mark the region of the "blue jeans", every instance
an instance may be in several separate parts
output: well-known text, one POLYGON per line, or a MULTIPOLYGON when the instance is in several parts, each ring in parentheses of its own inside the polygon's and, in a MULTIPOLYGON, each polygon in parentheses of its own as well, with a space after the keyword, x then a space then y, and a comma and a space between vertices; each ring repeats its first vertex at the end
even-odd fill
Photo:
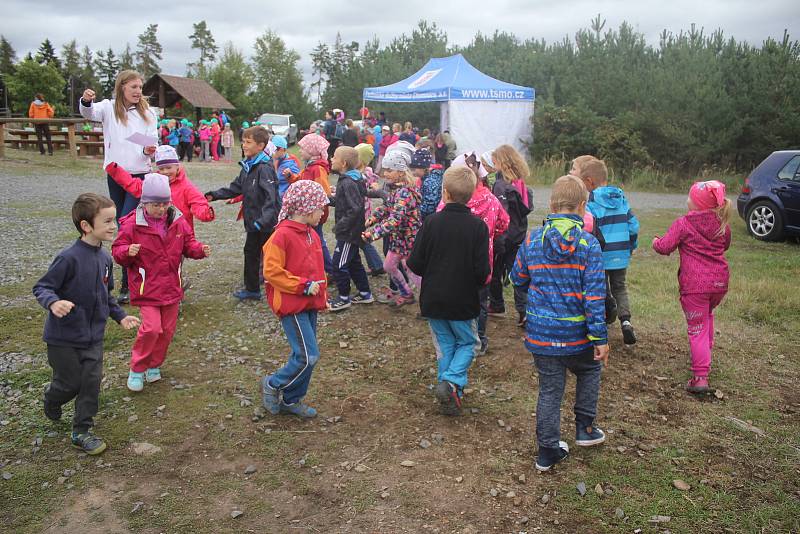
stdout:
MULTIPOLYGON (((134 210, 139 203, 139 199, 127 192, 110 177, 107 174, 107 179, 110 199, 114 202, 116 209, 118 223, 120 218, 134 210)), ((128 291, 128 282, 127 269, 123 267, 120 285, 120 291, 128 291)), ((143 179, 145 174, 133 174, 133 178, 143 179)))
POLYGON ((433 338, 438 364, 438 382, 447 381, 463 389, 468 382, 467 373, 480 342, 477 333, 477 319, 459 321, 427 318, 433 334, 433 338))
POLYGON ((596 416, 602 366, 600 361, 595 361, 593 347, 580 353, 569 356, 546 356, 534 355, 539 378, 539 391, 536 415, 536 428, 538 447, 557 448, 560 437, 560 409, 565 387, 567 368, 576 376, 576 389, 574 411, 576 423, 586 426, 591 426, 596 416))
POLYGON ((383 261, 375 247, 371 243, 367 243, 361 246, 361 250, 363 251, 368 267, 370 271, 375 271, 383 268, 383 261))
POLYGON ((333 272, 331 256, 325 239, 324 234, 323 224, 319 224, 314 228, 320 238, 322 247, 324 263, 324 269, 327 274, 331 274, 333 272))
POLYGON ((359 245, 351 243, 337 240, 332 260, 334 277, 340 297, 349 298, 351 286, 350 283, 351 277, 360 292, 365 293, 371 292, 366 272, 361 261, 359 245))
POLYGON ((317 310, 281 317, 281 323, 291 348, 291 353, 286 364, 269 377, 269 386, 283 392, 283 403, 288 404, 294 404, 303 398, 306 394, 314 367, 319 359, 320 355, 316 337, 317 310))

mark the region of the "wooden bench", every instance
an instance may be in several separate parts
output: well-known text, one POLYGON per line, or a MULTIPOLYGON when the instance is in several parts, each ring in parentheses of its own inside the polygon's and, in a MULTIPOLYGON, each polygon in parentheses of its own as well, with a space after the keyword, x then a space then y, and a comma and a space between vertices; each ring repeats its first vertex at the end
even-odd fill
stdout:
POLYGON ((26 146, 39 143, 34 139, 27 139, 27 137, 35 136, 35 130, 31 131, 19 126, 44 124, 50 126, 57 126, 57 130, 51 132, 51 137, 66 137, 65 142, 59 139, 53 140, 54 145, 61 146, 61 143, 66 143, 67 151, 72 159, 77 159, 80 146, 84 147, 87 152, 102 149, 103 141, 91 141, 77 140, 93 137, 100 138, 102 132, 83 132, 79 129, 82 124, 86 122, 84 118, 54 118, 50 119, 8 118, 0 117, 0 160, 5 156, 5 146, 9 144, 19 146, 26 146), (19 139, 7 139, 8 130, 21 130, 19 139), (66 133, 61 130, 61 125, 66 125, 66 133))
MULTIPOLYGON (((77 149, 81 151, 81 147, 85 148, 84 152, 86 156, 100 155, 103 153, 104 145, 104 141, 87 141, 81 140, 76 142, 77 149)), ((38 144, 38 139, 5 139, 5 143, 9 145, 13 148, 21 149, 28 146, 36 147, 38 144)), ((68 140, 57 140, 53 139, 52 143, 54 147, 68 147, 69 143, 68 140)), ((46 144, 45 140, 42 144, 46 144)))

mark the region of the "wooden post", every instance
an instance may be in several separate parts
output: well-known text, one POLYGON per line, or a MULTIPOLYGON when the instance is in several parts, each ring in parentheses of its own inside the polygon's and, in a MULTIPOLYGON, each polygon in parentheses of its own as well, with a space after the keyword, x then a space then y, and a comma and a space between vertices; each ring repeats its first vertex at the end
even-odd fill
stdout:
POLYGON ((5 156, 5 127, 4 123, 0 122, 0 159, 4 158, 5 156))
POLYGON ((77 150, 75 130, 75 123, 68 123, 68 147, 70 154, 71 159, 76 160, 78 155, 77 150))

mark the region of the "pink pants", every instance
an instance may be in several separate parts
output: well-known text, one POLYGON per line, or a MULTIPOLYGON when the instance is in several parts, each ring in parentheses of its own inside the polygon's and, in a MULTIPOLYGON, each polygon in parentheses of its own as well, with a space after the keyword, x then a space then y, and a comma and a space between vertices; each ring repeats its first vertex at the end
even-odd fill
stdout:
POLYGON ((163 306, 140 306, 141 323, 136 339, 133 345, 130 365, 133 372, 143 372, 150 368, 159 368, 164 362, 168 348, 175 333, 179 309, 179 303, 163 306))
POLYGON ((218 151, 219 139, 218 137, 212 137, 210 146, 212 159, 217 162, 219 159, 218 151))
POLYGON ((725 293, 707 293, 705 294, 695 294, 681 295, 680 300, 687 322, 687 332, 689 341, 693 374, 697 377, 708 377, 711 363, 711 353, 714 343, 714 316, 713 311, 723 300, 725 293))
POLYGON ((405 258, 396 252, 389 251, 386 255, 383 268, 388 273, 391 278, 400 289, 402 296, 410 296, 412 292, 409 286, 399 268, 401 261, 410 281, 419 288, 421 285, 421 278, 409 270, 405 263, 405 258))

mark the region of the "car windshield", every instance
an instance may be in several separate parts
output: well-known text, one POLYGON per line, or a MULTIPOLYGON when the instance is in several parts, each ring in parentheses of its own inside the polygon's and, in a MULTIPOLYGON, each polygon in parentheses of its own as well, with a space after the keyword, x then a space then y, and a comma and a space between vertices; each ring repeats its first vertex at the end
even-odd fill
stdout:
POLYGON ((271 124, 279 126, 289 126, 289 117, 287 116, 267 114, 263 114, 258 120, 263 124, 271 124))

